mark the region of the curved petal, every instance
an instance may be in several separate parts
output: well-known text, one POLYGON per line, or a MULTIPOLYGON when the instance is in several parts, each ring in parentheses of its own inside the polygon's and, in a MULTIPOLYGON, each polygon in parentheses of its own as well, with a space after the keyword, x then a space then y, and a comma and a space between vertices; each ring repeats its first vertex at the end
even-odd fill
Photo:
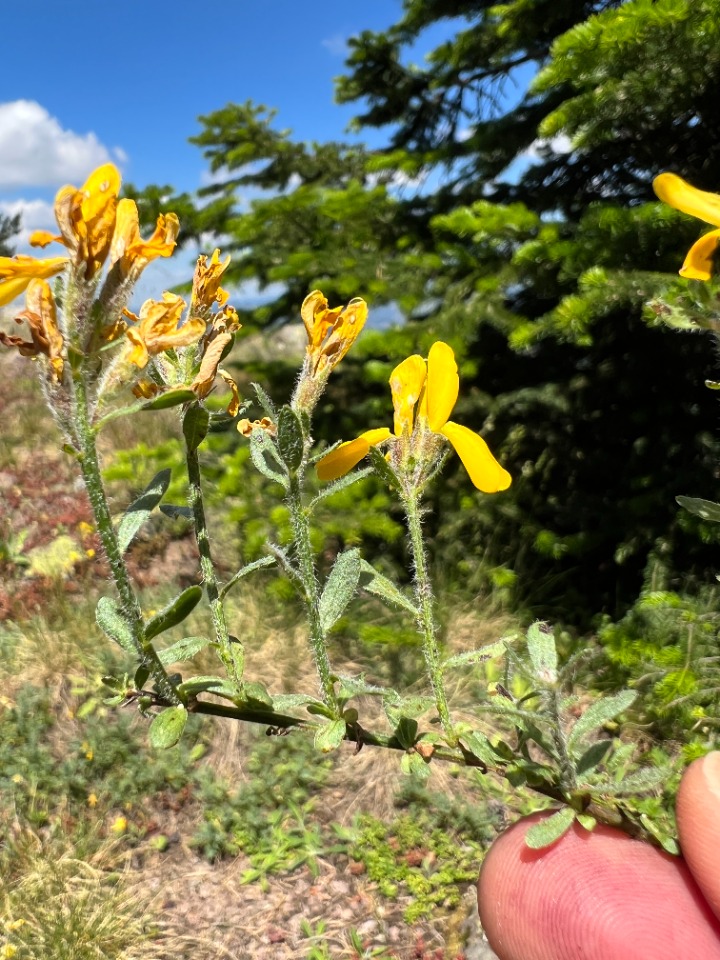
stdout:
POLYGON ((439 432, 448 439, 458 454, 475 487, 485 493, 494 493, 507 489, 511 483, 511 476, 497 461, 490 451, 486 443, 478 434, 466 427, 452 422, 447 422, 439 432))
POLYGON ((344 443, 321 459, 316 466, 317 477, 322 481, 331 481, 343 476, 365 457, 369 451, 370 447, 368 440, 361 436, 353 440, 344 443))
POLYGON ((715 226, 720 226, 720 195, 700 190, 692 186, 680 177, 671 173, 662 173, 653 180, 653 189, 660 200, 681 211, 715 226))
POLYGON ((421 414, 426 414, 430 430, 438 433, 447 422, 456 403, 459 391, 459 381, 457 365, 452 348, 441 340, 432 345, 429 352, 427 366, 427 379, 425 397, 421 405, 421 414))
POLYGON ((717 256, 720 245, 720 230, 714 230, 700 238, 691 248, 680 271, 680 275, 685 278, 708 281, 718 272, 717 256))
POLYGON ((414 411, 415 405, 420 397, 427 377, 427 366, 425 361, 420 355, 412 355, 404 360, 393 370, 389 382, 391 389, 394 412, 394 431, 396 436, 412 432, 414 421, 414 411))

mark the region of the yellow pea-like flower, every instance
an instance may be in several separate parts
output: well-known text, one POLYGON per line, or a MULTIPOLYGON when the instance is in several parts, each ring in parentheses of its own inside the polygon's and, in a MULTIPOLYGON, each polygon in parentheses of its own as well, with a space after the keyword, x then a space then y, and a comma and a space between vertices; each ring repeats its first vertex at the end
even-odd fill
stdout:
POLYGON ((511 481, 510 474, 498 463, 485 442, 477 433, 449 419, 458 397, 460 380, 452 347, 439 340, 430 349, 427 361, 418 355, 414 355, 401 362, 391 373, 390 384, 394 411, 394 433, 385 427, 367 431, 354 440, 342 444, 319 461, 317 471, 319 479, 327 481, 343 476, 366 456, 371 447, 388 442, 405 450, 415 459, 423 457, 428 438, 441 437, 448 441, 456 451, 476 488, 489 494, 509 488, 511 481))
POLYGON ((127 328, 126 335, 132 346, 128 356, 128 361, 143 370, 150 358, 172 348, 183 347, 196 342, 203 334, 206 328, 205 322, 197 318, 192 318, 181 324, 182 315, 186 305, 184 300, 177 295, 165 291, 162 301, 147 300, 143 303, 138 316, 125 309, 124 314, 135 323, 127 328))
POLYGON ((301 308, 301 315, 308 338, 307 355, 309 359, 313 376, 329 373, 345 356, 363 328, 368 314, 367 304, 360 298, 354 298, 347 305, 330 309, 326 298, 318 289, 306 296, 301 308))

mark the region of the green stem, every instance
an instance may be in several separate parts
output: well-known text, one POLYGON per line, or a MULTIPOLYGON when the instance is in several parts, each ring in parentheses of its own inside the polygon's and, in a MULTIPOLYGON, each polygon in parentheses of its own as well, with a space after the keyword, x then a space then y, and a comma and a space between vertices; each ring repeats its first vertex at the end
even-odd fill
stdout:
POLYGON ((419 495, 413 491, 403 495, 415 573, 414 583, 418 612, 418 628, 422 638, 422 648, 439 716, 444 730, 450 742, 454 744, 457 739, 452 726, 444 684, 434 616, 434 600, 428 568, 420 516, 419 495))
POLYGON ((105 494, 97 451, 95 433, 89 418, 88 400, 83 370, 73 379, 75 426, 80 453, 81 470, 97 528, 120 600, 122 611, 131 629, 134 643, 140 663, 148 669, 160 696, 175 705, 183 703, 171 682, 151 642, 145 640, 142 613, 121 551, 118 544, 108 503, 105 494))
POLYGON ((321 625, 319 609, 320 596, 311 541, 308 513, 302 505, 301 484, 301 470, 291 472, 287 500, 294 533, 294 541, 300 579, 302 583, 310 630, 310 643, 320 682, 321 691, 324 702, 336 712, 339 711, 332 678, 332 672, 327 649, 325 635, 321 625))
POLYGON ((220 587, 212 558, 202 490, 198 448, 191 449, 186 445, 186 461, 190 492, 190 502, 193 513, 195 536, 199 551, 201 571, 205 587, 216 639, 218 644, 220 657, 228 673, 239 687, 241 685, 244 666, 244 647, 239 640, 230 641, 223 602, 220 596, 220 587))

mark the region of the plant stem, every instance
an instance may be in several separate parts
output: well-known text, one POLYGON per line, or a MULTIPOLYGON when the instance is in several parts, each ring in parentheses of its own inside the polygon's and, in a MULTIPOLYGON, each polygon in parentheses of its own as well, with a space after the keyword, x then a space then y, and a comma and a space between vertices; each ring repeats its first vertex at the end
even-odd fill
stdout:
POLYGON ((414 585, 418 611, 418 627, 422 640, 422 647, 426 665, 441 723, 450 743, 455 744, 457 740, 450 717, 449 709, 444 684, 434 618, 434 600, 428 568, 420 516, 419 497, 415 491, 403 492, 402 498, 405 509, 415 572, 414 585))
POLYGON ((220 657, 228 673, 240 688, 244 667, 244 647, 239 640, 230 641, 223 602, 220 596, 219 583, 212 558, 202 490, 198 448, 191 449, 186 444, 186 461, 190 492, 190 502, 193 513, 195 536, 199 552, 201 569, 220 657))
POLYGON ((173 686, 151 642, 145 640, 142 613, 121 551, 118 544, 108 503, 105 494, 97 451, 95 433, 89 419, 88 400, 84 372, 82 369, 73 379, 73 390, 75 425, 80 452, 80 462, 82 474, 97 528, 120 600, 122 611, 131 629, 134 643, 140 663, 148 669, 160 696, 177 706, 182 700, 173 686))
POLYGON ((301 469, 291 472, 287 498, 294 534, 294 541, 300 579, 302 583, 310 630, 310 643, 320 682, 321 692, 324 702, 336 712, 339 710, 333 684, 331 667, 327 650, 325 635, 321 625, 319 608, 320 598, 310 534, 310 526, 307 512, 303 507, 301 491, 301 469))

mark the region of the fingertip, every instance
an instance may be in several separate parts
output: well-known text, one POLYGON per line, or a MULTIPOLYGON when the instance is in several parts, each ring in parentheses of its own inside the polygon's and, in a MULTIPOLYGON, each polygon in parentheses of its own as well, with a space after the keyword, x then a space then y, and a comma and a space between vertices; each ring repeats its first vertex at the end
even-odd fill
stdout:
POLYGON ((530 850, 525 843, 525 833, 537 816, 521 821, 499 838, 488 853, 478 881, 478 906, 483 927, 493 949, 502 960, 604 960, 637 960, 638 956, 652 956, 654 960, 675 960, 679 956, 700 956, 707 960, 720 960, 720 930, 683 862, 611 828, 599 826, 590 834, 576 823, 561 840, 543 850, 530 850))
POLYGON ((699 886, 716 916, 720 919, 720 752, 716 751, 694 761, 684 773, 677 797, 677 817, 679 837, 683 855, 699 886))

